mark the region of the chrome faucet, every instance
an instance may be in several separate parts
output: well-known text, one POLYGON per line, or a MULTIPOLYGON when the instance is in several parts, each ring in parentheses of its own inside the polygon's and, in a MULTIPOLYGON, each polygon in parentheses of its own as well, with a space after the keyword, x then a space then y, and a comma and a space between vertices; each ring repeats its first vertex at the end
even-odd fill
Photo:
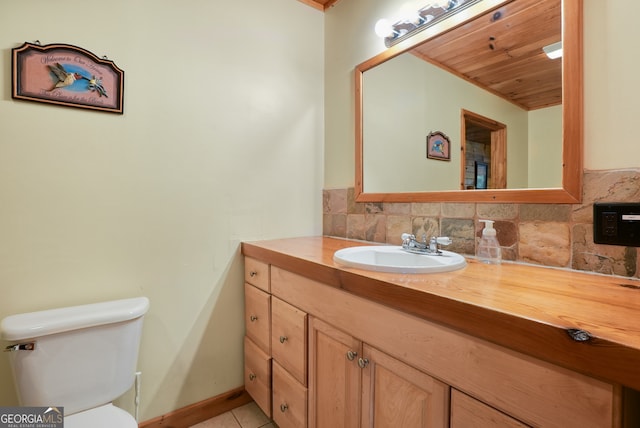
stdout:
POLYGON ((448 245, 452 243, 452 240, 448 237, 433 237, 427 242, 426 234, 423 233, 422 242, 417 241, 415 235, 406 233, 401 235, 402 241, 402 249, 411 253, 433 255, 443 255, 442 251, 439 249, 439 245, 448 245))

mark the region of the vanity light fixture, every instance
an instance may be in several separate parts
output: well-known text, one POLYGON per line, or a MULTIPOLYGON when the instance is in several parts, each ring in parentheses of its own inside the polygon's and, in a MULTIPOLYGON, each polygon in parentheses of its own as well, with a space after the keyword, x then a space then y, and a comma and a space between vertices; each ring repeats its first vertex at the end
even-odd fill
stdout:
POLYGON ((562 57, 563 53, 562 47, 562 43, 561 41, 543 47, 543 50, 549 59, 556 59, 562 57))
POLYGON ((380 37, 384 39, 386 47, 390 47, 398 43, 457 12, 482 0, 435 0, 422 7, 412 7, 417 2, 406 3, 399 12, 399 18, 395 18, 395 23, 392 24, 390 20, 384 19, 379 19, 375 25, 375 33, 380 37))

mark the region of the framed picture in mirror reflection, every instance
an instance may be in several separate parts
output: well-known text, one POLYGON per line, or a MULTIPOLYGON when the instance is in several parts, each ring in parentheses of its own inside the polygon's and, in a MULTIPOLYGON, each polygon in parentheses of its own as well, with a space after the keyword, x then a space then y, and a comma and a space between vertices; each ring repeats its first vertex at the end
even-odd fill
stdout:
POLYGON ((427 137, 427 158, 432 159, 450 161, 450 141, 448 137, 442 132, 438 131, 429 133, 427 137))

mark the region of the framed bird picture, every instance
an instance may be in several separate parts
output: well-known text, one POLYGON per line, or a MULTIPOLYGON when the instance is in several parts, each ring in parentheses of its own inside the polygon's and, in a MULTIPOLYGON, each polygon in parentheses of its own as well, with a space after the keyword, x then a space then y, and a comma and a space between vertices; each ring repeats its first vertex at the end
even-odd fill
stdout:
POLYGON ((450 161, 450 141, 448 137, 443 133, 438 131, 429 133, 427 137, 427 158, 441 160, 450 161))
POLYGON ((123 114, 124 71, 119 68, 110 60, 98 57, 94 54, 80 47, 64 44, 39 45, 25 42, 22 46, 12 49, 12 98, 17 99, 123 114))

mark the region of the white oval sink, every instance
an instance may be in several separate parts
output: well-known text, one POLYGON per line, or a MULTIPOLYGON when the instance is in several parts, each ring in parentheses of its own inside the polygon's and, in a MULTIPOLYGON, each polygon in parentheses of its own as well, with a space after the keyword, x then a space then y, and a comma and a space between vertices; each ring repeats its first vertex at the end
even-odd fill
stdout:
POLYGON ((345 266, 367 270, 381 272, 404 273, 433 273, 454 271, 466 266, 465 258, 457 253, 442 250, 442 255, 427 255, 410 253, 405 251, 399 246, 388 246, 360 246, 347 248, 339 250, 334 253, 334 261, 345 266))

